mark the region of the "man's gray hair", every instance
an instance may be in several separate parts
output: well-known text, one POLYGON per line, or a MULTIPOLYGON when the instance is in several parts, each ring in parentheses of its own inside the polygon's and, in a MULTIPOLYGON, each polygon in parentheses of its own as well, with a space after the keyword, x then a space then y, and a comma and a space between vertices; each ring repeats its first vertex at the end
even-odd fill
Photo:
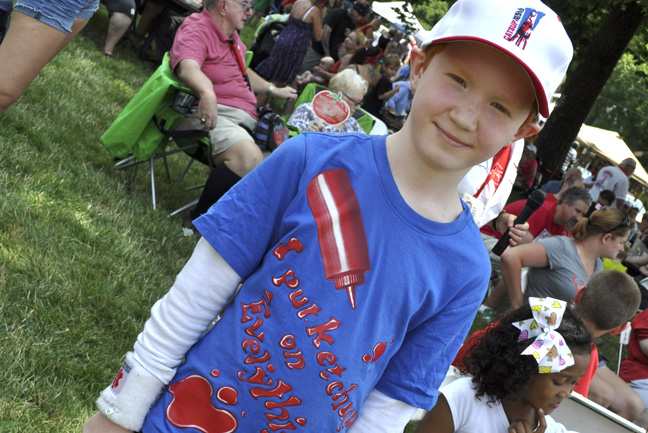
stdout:
POLYGON ((587 189, 575 186, 567 189, 563 192, 560 199, 560 203, 566 202, 568 205, 572 205, 579 201, 584 201, 588 206, 592 203, 592 199, 587 189))

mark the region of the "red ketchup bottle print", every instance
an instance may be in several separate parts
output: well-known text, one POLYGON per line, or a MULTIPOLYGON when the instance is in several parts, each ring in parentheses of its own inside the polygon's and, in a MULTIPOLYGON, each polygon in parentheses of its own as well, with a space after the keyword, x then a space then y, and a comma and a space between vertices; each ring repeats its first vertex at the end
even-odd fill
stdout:
POLYGON ((355 292, 355 287, 365 283, 365 273, 370 270, 370 265, 367 242, 358 200, 347 173, 345 169, 333 169, 319 174, 310 181, 307 191, 307 198, 316 223, 319 244, 323 262, 326 279, 334 282, 336 289, 343 289, 347 291, 352 309, 356 307, 355 292))

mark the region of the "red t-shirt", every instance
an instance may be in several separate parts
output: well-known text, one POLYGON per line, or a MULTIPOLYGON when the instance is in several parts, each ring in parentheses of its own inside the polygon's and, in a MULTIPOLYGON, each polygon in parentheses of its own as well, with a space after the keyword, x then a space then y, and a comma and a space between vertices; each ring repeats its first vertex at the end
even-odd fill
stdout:
POLYGON ((362 19, 355 23, 356 29, 360 29, 362 33, 366 35, 369 30, 373 29, 371 25, 370 21, 365 18, 362 18, 362 19))
POLYGON ((634 317, 630 324, 632 328, 629 341, 628 350, 628 354, 626 358, 622 360, 619 375, 626 382, 648 378, 648 358, 643 352, 639 344, 640 341, 648 338, 648 310, 645 310, 634 317))
MULTIPOLYGON (((569 233, 563 225, 556 225, 554 222, 554 216, 557 206, 557 202, 545 201, 542 206, 534 212, 528 220, 529 230, 534 239, 539 237, 542 238, 550 236, 565 236, 569 233)), ((504 211, 510 214, 519 215, 527 201, 525 199, 510 203, 504 207, 504 211)), ((483 226, 480 230, 483 233, 497 238, 501 238, 502 234, 494 230, 488 224, 483 226)))
MULTIPOLYGON (((533 158, 521 163, 521 168, 520 172, 519 177, 523 179, 524 178, 531 173, 532 169, 535 169, 537 173, 538 162, 533 158)), ((536 177, 532 177, 524 182, 528 189, 533 183, 536 177)))
MULTIPOLYGON (((598 350, 595 344, 592 344, 591 358, 588 366, 582 378, 577 383, 574 389, 574 391, 586 397, 587 397, 592 379, 597 371, 599 361, 598 350)), ((462 361, 469 349, 475 345, 478 344, 483 335, 491 328, 497 325, 498 322, 493 322, 488 327, 476 331, 471 335, 468 338, 461 347, 452 364, 452 365, 461 370, 466 371, 462 361)))

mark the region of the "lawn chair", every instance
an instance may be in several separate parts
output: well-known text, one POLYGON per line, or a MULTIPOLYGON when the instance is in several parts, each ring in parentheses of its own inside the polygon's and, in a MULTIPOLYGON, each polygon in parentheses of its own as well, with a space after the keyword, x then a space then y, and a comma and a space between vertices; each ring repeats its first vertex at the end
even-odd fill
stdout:
MULTIPOLYGON (((187 113, 187 107, 177 102, 194 97, 191 90, 183 86, 170 67, 168 52, 162 63, 128 104, 102 136, 101 141, 114 158, 123 159, 114 166, 119 169, 135 168, 139 165, 148 162, 150 168, 153 208, 156 209, 154 160, 162 158, 165 163, 167 178, 171 178, 166 157, 173 154, 183 152, 193 157, 179 180, 183 178, 194 159, 211 165, 211 147, 207 131, 202 130, 188 131, 173 131, 187 113), (168 150, 170 142, 175 140, 178 144, 178 148, 168 150)), ((127 182, 127 189, 130 189, 130 178, 127 182)))
MULTIPOLYGON (((189 111, 196 96, 189 88, 183 86, 170 67, 169 53, 166 53, 160 66, 132 99, 102 136, 101 141, 113 157, 121 160, 114 166, 119 169, 133 169, 126 183, 127 190, 131 189, 131 180, 134 176, 139 165, 149 163, 150 171, 153 209, 156 210, 156 201, 154 161, 163 158, 168 179, 171 179, 167 156, 183 152, 191 157, 177 182, 182 182, 195 159, 213 169, 209 136, 207 131, 201 130, 174 131, 175 129, 189 111), (172 142, 176 142, 177 148, 168 149, 172 142)), ((169 214, 172 216, 195 205, 196 200, 169 214)), ((251 60, 252 54, 249 50, 246 54, 246 65, 251 60)), ((201 184, 190 189, 201 188, 201 184)))
POLYGON ((619 347, 618 364, 616 372, 618 377, 620 372, 620 368, 622 359, 623 346, 629 344, 630 336, 632 328, 629 321, 626 329, 619 334, 619 347))

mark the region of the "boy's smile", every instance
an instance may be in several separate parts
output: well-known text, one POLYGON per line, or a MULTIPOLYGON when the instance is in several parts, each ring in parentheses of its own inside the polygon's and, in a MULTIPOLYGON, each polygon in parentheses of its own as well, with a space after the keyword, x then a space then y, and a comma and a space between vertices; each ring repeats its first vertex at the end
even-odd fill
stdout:
POLYGON ((535 104, 535 95, 529 76, 516 61, 507 55, 485 44, 461 41, 449 43, 435 55, 426 69, 421 70, 425 54, 416 50, 412 54, 412 86, 416 91, 410 116, 412 120, 409 130, 412 143, 420 157, 428 164, 439 169, 465 171, 474 165, 490 158, 503 147, 523 137, 539 131, 537 124, 526 122, 535 104))

